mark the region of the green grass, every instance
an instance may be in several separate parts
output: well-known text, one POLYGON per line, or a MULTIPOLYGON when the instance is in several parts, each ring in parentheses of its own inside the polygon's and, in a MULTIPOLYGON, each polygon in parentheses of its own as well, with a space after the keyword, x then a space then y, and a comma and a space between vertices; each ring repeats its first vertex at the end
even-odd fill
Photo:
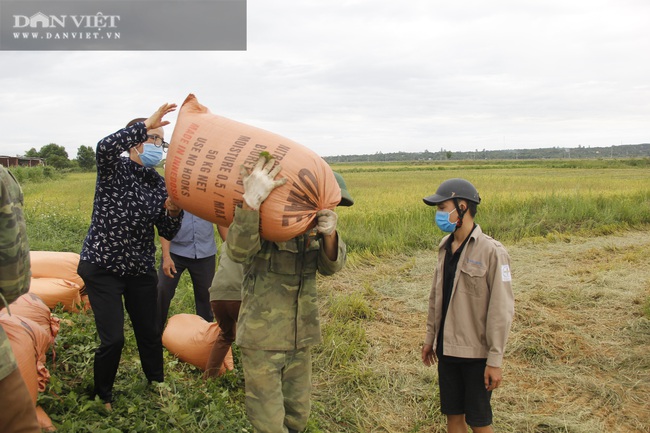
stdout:
MULTIPOLYGON (((422 203, 422 197, 433 193, 444 179, 461 176, 476 184, 483 200, 476 219, 485 232, 510 245, 521 243, 569 242, 572 234, 596 236, 632 229, 646 229, 650 223, 650 179, 647 160, 463 162, 404 164, 342 164, 332 167, 343 174, 356 204, 350 208, 338 208, 339 230, 349 249, 348 272, 334 279, 321 279, 321 303, 323 344, 314 348, 314 406, 307 432, 340 432, 393 431, 373 413, 409 411, 408 432, 436 432, 445 423, 437 405, 437 389, 434 372, 413 371, 411 366, 418 358, 404 360, 392 358, 377 348, 377 333, 390 341, 390 328, 404 326, 392 302, 412 302, 408 299, 399 300, 403 282, 422 284, 416 263, 410 259, 397 272, 373 269, 402 255, 411 256, 420 250, 433 251, 443 235, 434 225, 435 209, 422 203), (399 396, 404 407, 393 407, 393 396, 399 396), (367 269, 367 274, 356 276, 359 269, 367 269), (378 368, 376 358, 386 359, 378 368)), ((97 342, 92 314, 74 314, 55 311, 64 320, 56 345, 57 360, 47 359, 52 378, 47 390, 39 395, 39 401, 61 432, 193 432, 198 431, 253 432, 244 413, 243 376, 237 350, 235 350, 236 371, 214 381, 204 382, 198 369, 181 362, 165 351, 166 383, 148 387, 144 381, 130 324, 126 323, 126 343, 115 387, 118 393, 114 411, 108 415, 99 402, 88 398, 92 384, 92 358, 97 342)), ((29 242, 33 250, 80 251, 90 220, 95 182, 95 173, 70 173, 44 182, 26 181, 23 185, 29 242)), ((558 356, 543 332, 531 334, 513 346, 511 357, 540 366, 557 361, 558 356)), ((525 431, 572 432, 590 431, 597 422, 574 425, 543 415, 518 423, 515 413, 507 419, 514 425, 538 426, 525 431)), ((544 295, 541 287, 538 299, 531 295, 531 305, 540 305, 537 313, 575 301, 581 296, 577 290, 565 290, 556 298, 544 295)), ((169 314, 195 311, 189 277, 184 274, 169 314)), ((650 297, 638 304, 639 314, 650 320, 650 297)), ((626 261, 639 261, 639 253, 629 251, 626 261)), ((514 431, 507 424, 500 420, 500 431, 514 431)), ((647 335, 646 322, 638 322, 637 328, 647 335)), ((531 323, 543 330, 541 323, 531 323)), ((629 362, 643 362, 632 357, 629 362)))
POLYGON ((478 189, 482 199, 476 219, 486 233, 504 242, 515 242, 525 238, 542 237, 564 233, 602 234, 650 224, 650 179, 645 168, 579 169, 554 168, 544 166, 528 168, 496 168, 488 170, 469 167, 462 169, 452 168, 441 171, 426 170, 376 171, 351 171, 344 174, 350 192, 355 200, 355 206, 348 208, 338 208, 341 231, 352 252, 366 250, 376 254, 435 248, 443 235, 434 225, 435 208, 424 204, 422 198, 435 192, 441 182, 448 178, 462 177, 471 181, 478 189))

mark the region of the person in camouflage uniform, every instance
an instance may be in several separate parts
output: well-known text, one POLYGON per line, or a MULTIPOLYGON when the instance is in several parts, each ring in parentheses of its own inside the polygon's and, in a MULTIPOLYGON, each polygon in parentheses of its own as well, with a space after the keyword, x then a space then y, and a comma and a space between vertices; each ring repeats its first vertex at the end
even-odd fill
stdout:
MULTIPOLYGON (((9 304, 29 290, 31 277, 29 249, 23 212, 23 193, 18 183, 11 173, 0 165, 0 298, 0 309, 5 306, 9 310, 9 304)), ((9 340, 3 328, 0 325, 0 432, 41 432, 36 417, 35 406, 18 369, 9 340)))
MULTIPOLYGON (((235 262, 244 264, 242 302, 237 328, 236 342, 241 350, 245 379, 247 415, 256 432, 265 433, 290 433, 305 430, 310 412, 311 380, 311 347, 321 342, 321 338, 315 274, 330 275, 342 269, 346 259, 346 246, 336 231, 337 214, 329 209, 317 211, 318 222, 315 229, 285 242, 272 242, 261 239, 259 231, 259 207, 273 189, 284 184, 286 179, 273 180, 282 168, 273 161, 261 157, 250 174, 243 166, 241 172, 245 190, 242 206, 236 208, 234 220, 229 229, 227 237, 227 254, 235 262)), ((353 203, 346 190, 347 199, 340 204, 349 205, 353 203)))
POLYGON ((236 329, 241 303, 241 292, 243 277, 243 265, 234 262, 227 256, 225 239, 228 229, 218 225, 218 232, 223 241, 219 254, 219 260, 218 267, 209 290, 211 306, 215 320, 219 324, 220 332, 212 347, 205 369, 204 378, 218 377, 226 372, 223 362, 235 339, 236 329))

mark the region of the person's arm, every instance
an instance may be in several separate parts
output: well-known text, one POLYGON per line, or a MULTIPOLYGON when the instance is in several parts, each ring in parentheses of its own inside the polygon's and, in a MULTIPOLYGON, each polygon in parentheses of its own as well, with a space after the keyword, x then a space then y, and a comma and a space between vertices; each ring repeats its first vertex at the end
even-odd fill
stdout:
POLYGON ((444 258, 441 251, 439 249, 437 267, 434 273, 433 279, 428 300, 428 308, 425 337, 422 349, 422 361, 426 366, 430 366, 437 362, 437 357, 435 351, 436 342, 438 331, 438 325, 436 319, 436 297, 438 288, 437 287, 439 280, 440 267, 444 258))
POLYGON ((217 225, 217 230, 220 237, 222 241, 225 241, 227 237, 228 229, 227 227, 222 227, 224 226, 217 225))
POLYGON ((487 278, 490 294, 486 320, 486 342, 489 349, 487 361, 487 365, 491 367, 501 367, 502 361, 514 314, 514 297, 511 278, 509 257, 504 247, 498 246, 491 256, 487 278))
POLYGON ((162 256, 161 261, 162 259, 161 267, 165 275, 170 278, 174 278, 174 274, 176 274, 175 264, 171 256, 170 252, 170 248, 171 242, 163 237, 159 238, 161 244, 162 256))
POLYGON ((249 172, 242 164, 240 168, 244 189, 242 206, 235 209, 235 216, 227 234, 227 253, 231 260, 237 263, 247 263, 261 249, 261 238, 259 232, 259 207, 274 189, 286 183, 286 178, 275 179, 282 169, 280 165, 275 165, 275 160, 260 156, 254 168, 249 172))
POLYGON ((164 205, 160 210, 155 224, 158 230, 159 237, 171 241, 176 235, 180 229, 182 221, 183 213, 182 209, 175 204, 173 202, 168 196, 164 205))
POLYGON ((171 104, 165 103, 148 118, 142 122, 138 122, 128 127, 126 127, 100 140, 96 149, 96 157, 98 173, 101 176, 107 175, 112 172, 121 154, 131 148, 147 140, 147 130, 161 127, 169 124, 169 121, 162 120, 163 117, 176 109, 176 104, 171 104))
POLYGON ((0 308, 4 307, 5 302, 9 304, 29 290, 31 278, 30 265, 30 255, 23 212, 23 193, 17 181, 9 171, 0 165, 0 290, 3 300, 0 300, 0 308))

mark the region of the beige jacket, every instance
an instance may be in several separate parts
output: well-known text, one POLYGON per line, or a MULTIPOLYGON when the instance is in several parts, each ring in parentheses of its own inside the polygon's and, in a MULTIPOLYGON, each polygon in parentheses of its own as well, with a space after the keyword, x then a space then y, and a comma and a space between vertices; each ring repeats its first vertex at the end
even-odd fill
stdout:
MULTIPOLYGON (((514 298, 511 279, 509 255, 501 243, 484 234, 477 224, 461 254, 456 272, 444 329, 443 351, 445 355, 466 358, 487 358, 487 365, 500 368, 514 313, 514 298)), ((425 344, 431 344, 435 348, 442 315, 443 299, 443 275, 445 250, 444 246, 449 236, 440 242, 437 266, 429 299, 429 306, 425 344)))

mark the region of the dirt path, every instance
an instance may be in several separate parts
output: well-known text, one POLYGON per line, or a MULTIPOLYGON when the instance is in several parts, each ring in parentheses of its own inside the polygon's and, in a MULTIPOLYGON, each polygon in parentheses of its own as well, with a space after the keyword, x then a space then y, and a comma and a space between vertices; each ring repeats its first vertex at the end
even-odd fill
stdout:
MULTIPOLYGON (((621 234, 588 238, 567 237, 507 246, 511 256, 516 302, 516 316, 510 339, 504 369, 505 383, 494 395, 495 425, 500 432, 650 432, 650 320, 643 316, 643 309, 650 297, 650 231, 632 231, 621 234)), ((359 431, 430 432, 443 431, 438 406, 435 368, 424 368, 419 360, 419 351, 424 334, 428 294, 436 255, 431 252, 422 252, 412 256, 398 255, 389 259, 357 258, 342 273, 322 281, 324 293, 342 296, 354 292, 362 292, 378 314, 372 319, 365 322, 364 326, 371 348, 366 360, 366 367, 383 380, 376 390, 367 392, 364 403, 367 407, 359 431)))

